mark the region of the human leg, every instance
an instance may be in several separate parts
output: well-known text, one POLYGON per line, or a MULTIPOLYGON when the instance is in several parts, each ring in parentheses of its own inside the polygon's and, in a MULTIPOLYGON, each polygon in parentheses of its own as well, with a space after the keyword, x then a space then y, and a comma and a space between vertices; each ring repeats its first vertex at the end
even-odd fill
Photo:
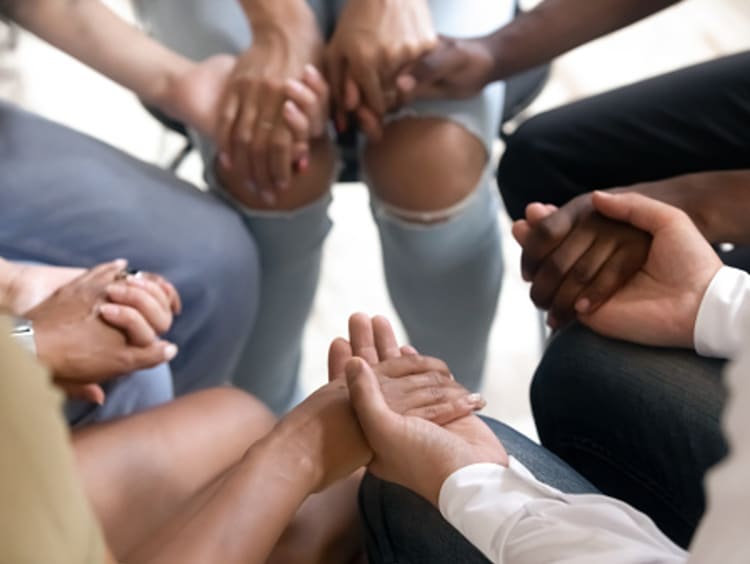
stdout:
POLYGON ((720 414, 726 397, 721 379, 722 361, 702 358, 691 351, 650 348, 601 337, 577 324, 560 332, 551 342, 535 374, 531 395, 535 419, 543 445, 559 456, 606 494, 623 500, 650 516, 663 531, 680 545, 687 546, 704 510, 703 475, 727 453, 720 426, 720 414))
POLYGON ((498 181, 508 213, 515 219, 521 218, 528 203, 536 201, 561 205, 581 193, 663 179, 688 173, 750 167, 750 156, 746 149, 750 141, 750 77, 746 71, 750 60, 749 51, 683 69, 576 102, 531 118, 510 137, 498 170, 498 181))
MULTIPOLYGON (((420 102, 390 117, 382 140, 366 148, 364 158, 366 174, 371 189, 374 215, 380 232, 386 277, 390 294, 412 343, 422 352, 444 358, 461 382, 472 390, 481 386, 488 335, 495 311, 502 277, 502 259, 499 235, 497 195, 487 166, 500 121, 504 84, 495 84, 470 100, 420 102)), ((436 29, 441 33, 457 36, 482 33, 503 24, 511 17, 510 4, 477 0, 459 5, 447 0, 433 0, 430 5, 436 29)))
MULTIPOLYGON (((214 169, 216 150, 210 139, 195 136, 203 156, 209 186, 240 208, 245 224, 257 242, 262 268, 261 291, 262 297, 254 331, 244 350, 233 380, 235 384, 259 397, 278 413, 282 413, 300 398, 297 377, 300 362, 302 333, 317 287, 323 243, 331 225, 326 211, 330 201, 329 190, 333 175, 335 153, 329 140, 325 139, 313 144, 309 172, 296 176, 289 190, 282 195, 272 212, 265 203, 243 189, 244 180, 216 175, 214 169), (237 199, 242 194, 242 205, 237 199)), ((252 39, 247 19, 235 0, 159 0, 138 3, 140 15, 150 32, 171 47, 198 60, 218 53, 237 53, 249 48, 252 39)), ((323 27, 326 13, 321 2, 310 2, 323 27)))
MULTIPOLYGON (((368 474, 363 481, 360 491, 360 509, 365 529, 367 551, 370 564, 389 564, 397 562, 403 564, 439 564, 444 563, 485 564, 489 561, 440 515, 439 511, 423 498, 400 486, 380 480, 368 474)), ((540 480, 567 493, 596 493, 594 487, 556 456, 505 425, 490 419, 484 419, 500 439, 509 454, 521 462, 540 480)))
POLYGON ((257 306, 258 262, 254 246, 238 216, 218 200, 195 189, 166 172, 136 160, 100 142, 7 105, 0 105, 0 125, 4 142, 0 146, 0 157, 4 172, 0 188, 0 255, 12 260, 40 262, 55 265, 89 267, 119 257, 129 258, 132 267, 158 272, 170 280, 180 292, 184 306, 167 337, 178 345, 181 352, 171 364, 177 393, 213 386, 227 379, 234 368, 251 327, 257 306))

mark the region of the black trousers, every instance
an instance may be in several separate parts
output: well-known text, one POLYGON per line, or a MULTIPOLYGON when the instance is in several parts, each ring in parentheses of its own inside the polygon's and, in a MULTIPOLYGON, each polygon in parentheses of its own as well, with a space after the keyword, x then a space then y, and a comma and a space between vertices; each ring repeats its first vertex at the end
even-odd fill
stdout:
MULTIPOLYGON (((686 547, 705 508, 702 482, 705 471, 723 457, 726 451, 719 422, 724 400, 720 362, 701 358, 691 351, 669 351, 642 347, 601 338, 579 327, 571 327, 554 339, 537 371, 532 389, 532 407, 542 443, 608 495, 618 497, 649 514, 672 539, 686 547)), ((559 108, 528 120, 510 138, 497 175, 507 210, 513 218, 521 218, 526 204, 536 201, 561 205, 581 193, 697 172, 750 168, 750 51, 667 74, 559 108)), ((727 263, 750 270, 750 254, 744 248, 722 257, 727 263)))

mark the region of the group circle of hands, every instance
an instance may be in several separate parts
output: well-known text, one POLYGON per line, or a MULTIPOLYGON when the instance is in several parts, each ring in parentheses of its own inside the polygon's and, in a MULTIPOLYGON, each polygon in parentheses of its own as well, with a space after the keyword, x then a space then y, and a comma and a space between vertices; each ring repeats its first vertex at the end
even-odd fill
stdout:
MULTIPOLYGON (((470 464, 484 462, 507 465, 509 459, 500 442, 474 412, 484 408, 485 400, 458 385, 444 361, 418 354, 413 348, 399 345, 387 319, 356 314, 349 319, 349 339, 336 339, 329 349, 329 381, 283 418, 273 431, 308 460, 313 490, 320 490, 364 465, 381 478, 406 486, 436 504, 443 481, 456 470, 470 464)), ((88 270, 29 265, 20 266, 13 307, 34 322, 39 359, 50 368, 55 382, 70 395, 102 403, 105 397, 101 384, 114 377, 170 361, 177 353, 176 346, 162 339, 181 309, 179 294, 169 282, 157 274, 129 271, 125 260, 116 260, 88 270)), ((555 295, 569 283, 568 275, 584 290, 569 293, 576 318, 603 335, 651 345, 692 347, 695 319, 706 289, 722 262, 686 214, 676 208, 639 194, 596 192, 587 196, 587 203, 602 218, 616 222, 631 235, 647 242, 644 261, 607 297, 587 290, 588 286, 569 269, 555 295)), ((560 209, 550 205, 531 204, 525 219, 515 223, 512 230, 527 256, 538 240, 549 243, 559 227, 565 235, 551 253, 560 252, 570 240, 581 236, 574 222, 558 226, 560 209)), ((534 275, 534 265, 526 255, 523 268, 535 286, 542 262, 534 275)), ((590 263, 585 252, 572 265, 590 263)), ((563 323, 559 311, 552 310, 557 323, 563 323)), ((605 254, 611 262, 619 254, 605 254)))
POLYGON ((374 142, 382 138, 385 116, 417 98, 470 96, 481 89, 478 78, 461 72, 467 57, 463 42, 457 39, 439 38, 434 29, 427 0, 404 2, 375 2, 371 0, 349 0, 341 14, 334 34, 326 44, 311 10, 301 1, 296 12, 277 22, 253 21, 253 46, 238 56, 218 55, 199 64, 176 84, 175 105, 184 109, 183 114, 193 116, 193 124, 216 141, 218 166, 221 177, 235 179, 229 184, 242 187, 232 194, 241 201, 248 194, 256 195, 269 206, 276 203, 280 194, 290 189, 294 175, 303 174, 309 169, 311 145, 326 134, 331 111, 338 130, 346 129, 348 115, 354 115, 362 131, 374 142))

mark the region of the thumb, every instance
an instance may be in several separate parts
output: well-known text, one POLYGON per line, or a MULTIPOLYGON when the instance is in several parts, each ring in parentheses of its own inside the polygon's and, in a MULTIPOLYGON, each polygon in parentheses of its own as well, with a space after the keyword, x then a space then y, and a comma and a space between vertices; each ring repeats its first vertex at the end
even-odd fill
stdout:
POLYGON ((105 401, 106 397, 102 387, 98 384, 89 384, 57 383, 64 392, 67 397, 74 399, 78 399, 99 405, 103 405, 105 401))
POLYGON ((592 202, 596 210, 601 214, 611 219, 627 223, 639 229, 653 234, 680 221, 690 221, 683 212, 667 204, 636 193, 627 193, 615 194, 598 191, 592 194, 592 202))
POLYGON ((386 402, 376 375, 371 368, 363 359, 355 357, 348 362, 346 366, 347 383, 349 388, 351 405, 367 438, 374 450, 378 448, 377 444, 382 444, 392 432, 399 416, 392 411, 386 402))

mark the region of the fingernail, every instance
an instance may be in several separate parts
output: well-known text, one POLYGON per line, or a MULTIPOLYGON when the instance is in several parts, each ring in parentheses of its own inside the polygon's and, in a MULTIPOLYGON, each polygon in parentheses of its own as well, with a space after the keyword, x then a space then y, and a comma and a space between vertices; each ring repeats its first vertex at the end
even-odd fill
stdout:
POLYGON ((473 393, 466 397, 470 404, 477 406, 479 408, 486 406, 486 402, 482 396, 478 393, 473 393))
POLYGON ((175 358, 178 353, 178 347, 174 344, 168 344, 164 349, 164 358, 166 362, 170 361, 175 358))
POLYGON ((261 198, 267 205, 272 206, 276 203, 276 198, 274 194, 271 192, 265 191, 260 194, 261 198))
POLYGON ((124 258, 118 258, 113 261, 114 265, 119 268, 121 269, 125 269, 126 268, 128 264, 128 260, 124 258))
POLYGON ((226 152, 222 152, 219 156, 219 161, 221 166, 226 169, 230 169, 231 167, 231 160, 230 156, 226 152))
POLYGON ((317 78, 320 74, 316 67, 314 65, 307 63, 304 68, 304 72, 312 76, 317 78))
POLYGON ((114 304, 102 304, 99 308, 100 313, 107 316, 115 316, 119 315, 120 311, 120 307, 114 304))
POLYGON ((582 298, 575 303, 575 308, 578 313, 586 313, 590 309, 591 305, 590 300, 586 298, 582 298))
MULTIPOLYGON (((451 373, 448 374, 448 375, 450 379, 450 380, 455 381, 455 376, 451 373)), ((416 355, 416 350, 415 353, 416 355)))

